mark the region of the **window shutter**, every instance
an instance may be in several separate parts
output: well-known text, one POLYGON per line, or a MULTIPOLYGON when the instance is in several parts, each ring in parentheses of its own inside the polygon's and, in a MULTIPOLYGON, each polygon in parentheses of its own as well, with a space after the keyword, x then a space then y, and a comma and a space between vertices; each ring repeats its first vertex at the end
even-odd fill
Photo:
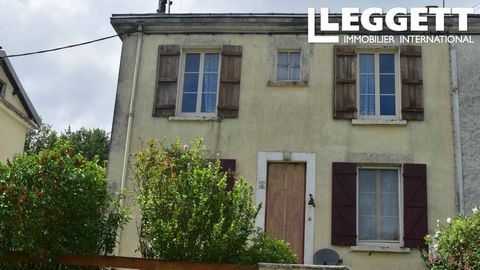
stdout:
POLYGON ((424 236, 428 234, 427 205, 426 164, 404 164, 403 169, 404 203, 404 243, 405 247, 417 248, 415 247, 425 248, 424 236))
POLYGON ((357 169, 355 163, 332 163, 332 221, 331 228, 332 232, 331 241, 332 245, 352 246, 356 245, 356 183, 357 169))
POLYGON ((240 85, 242 61, 242 46, 223 45, 222 53, 221 70, 218 102, 217 111, 217 116, 224 118, 238 118, 240 85))
POLYGON ((400 47, 401 65, 402 93, 402 115, 405 120, 416 120, 421 121, 424 119, 423 96, 422 62, 422 47, 420 46, 405 45, 400 47))
POLYGON ((357 66, 355 46, 349 45, 335 45, 335 69, 334 104, 334 119, 352 119, 356 118, 357 112, 357 93, 356 86, 357 66))
POLYGON ((227 191, 231 191, 233 188, 235 180, 235 174, 236 164, 236 160, 234 159, 221 159, 220 161, 221 171, 227 173, 227 185, 226 189, 227 191))
POLYGON ((153 116, 162 116, 166 117, 175 115, 175 111, 177 92, 178 75, 179 69, 180 49, 180 45, 160 45, 159 49, 157 79, 155 98, 153 112, 153 116))

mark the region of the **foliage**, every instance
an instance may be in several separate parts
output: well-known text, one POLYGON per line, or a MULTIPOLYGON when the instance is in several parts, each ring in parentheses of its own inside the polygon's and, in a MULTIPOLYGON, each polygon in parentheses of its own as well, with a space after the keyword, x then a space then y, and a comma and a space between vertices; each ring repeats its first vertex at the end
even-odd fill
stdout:
POLYGON ((111 199, 108 188, 105 169, 98 164, 98 159, 90 161, 75 152, 68 142, 60 140, 51 149, 47 149, 37 153, 30 151, 24 155, 17 155, 9 165, 0 164, 0 253, 16 251, 25 252, 30 260, 43 260, 53 263, 58 255, 67 254, 93 255, 111 253, 115 247, 117 230, 127 222, 127 215, 125 210, 120 208, 116 202, 111 199))
POLYGON ((294 257, 288 249, 290 257, 286 256, 267 255, 267 253, 276 251, 270 249, 277 249, 286 254, 286 244, 259 234, 249 246, 249 238, 255 231, 253 222, 259 209, 252 203, 253 187, 237 175, 232 191, 226 191, 227 174, 220 171, 220 162, 207 159, 206 154, 207 150, 200 139, 194 142, 191 147, 181 144, 178 140, 170 146, 150 140, 145 148, 136 154, 136 162, 133 172, 137 182, 137 200, 142 216, 140 231, 140 250, 144 257, 166 260, 198 262, 233 263, 253 263, 257 259, 273 261, 280 257, 290 258, 294 257))
POLYGON ((439 270, 448 269, 480 269, 480 214, 477 208, 474 207, 472 216, 468 217, 460 215, 452 219, 450 218, 447 219, 447 225, 441 225, 438 220, 434 237, 427 236, 426 241, 429 245, 431 250, 430 254, 426 253, 423 256, 426 263, 431 269, 439 270))
POLYGON ((73 131, 69 128, 59 134, 48 124, 43 124, 37 129, 32 129, 27 132, 25 144, 25 152, 32 151, 38 154, 43 150, 52 148, 56 142, 63 139, 71 141, 71 146, 76 152, 81 154, 89 160, 94 160, 95 156, 99 156, 101 166, 105 166, 104 162, 108 160, 110 138, 108 133, 104 130, 98 128, 90 129, 83 128, 73 131))
POLYGON ((239 262, 243 264, 255 264, 259 262, 291 263, 297 263, 298 259, 296 255, 292 252, 289 246, 286 242, 276 239, 268 235, 261 231, 256 230, 251 246, 248 247, 245 252, 241 257, 239 262))

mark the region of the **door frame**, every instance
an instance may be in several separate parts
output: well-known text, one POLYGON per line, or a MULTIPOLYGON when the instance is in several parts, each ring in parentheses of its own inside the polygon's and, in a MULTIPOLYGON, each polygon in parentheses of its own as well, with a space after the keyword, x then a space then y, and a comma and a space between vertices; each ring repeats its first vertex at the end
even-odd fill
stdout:
MULTIPOLYGON (((268 162, 281 162, 302 163, 306 163, 306 178, 305 201, 307 203, 310 199, 309 194, 311 194, 315 200, 316 159, 316 153, 296 152, 258 152, 258 169, 256 191, 256 204, 263 204, 258 214, 255 222, 256 226, 265 231, 265 214, 267 180, 268 162)), ((314 207, 309 205, 305 205, 304 234, 304 253, 303 264, 313 264, 314 226, 315 222, 314 215, 314 207)))

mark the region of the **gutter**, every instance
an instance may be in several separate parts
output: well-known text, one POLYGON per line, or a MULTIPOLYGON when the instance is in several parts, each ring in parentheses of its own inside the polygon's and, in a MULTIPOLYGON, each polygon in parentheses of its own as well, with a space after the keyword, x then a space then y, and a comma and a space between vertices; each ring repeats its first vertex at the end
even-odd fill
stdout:
MULTIPOLYGON (((128 172, 129 155, 130 149, 132 128, 133 124, 135 99, 137 87, 138 73, 139 65, 140 63, 141 49, 143 41, 143 30, 142 25, 138 25, 138 36, 136 50, 135 62, 131 92, 127 124, 127 131, 124 152, 122 171, 120 193, 120 207, 124 208, 125 202, 125 189, 128 172)), ((119 230, 117 237, 117 242, 119 243, 121 239, 121 235, 124 230, 119 230)), ((120 255, 121 245, 119 245, 115 252, 116 257, 120 255)))
POLYGON ((451 44, 450 47, 451 74, 452 100, 453 124, 454 148, 455 168, 457 188, 457 194, 458 210, 460 214, 465 214, 464 203, 464 194, 463 171, 462 156, 461 133, 460 123, 459 100, 458 75, 457 57, 457 53, 456 46, 451 44))

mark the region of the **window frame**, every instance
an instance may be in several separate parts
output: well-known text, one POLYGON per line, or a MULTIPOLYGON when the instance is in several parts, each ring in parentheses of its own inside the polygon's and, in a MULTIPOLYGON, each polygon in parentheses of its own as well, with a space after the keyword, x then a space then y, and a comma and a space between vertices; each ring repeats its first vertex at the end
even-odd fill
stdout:
POLYGON ((360 48, 356 49, 356 66, 357 72, 356 77, 356 81, 357 109, 358 107, 357 119, 371 119, 394 120, 402 120, 401 111, 401 72, 400 57, 399 48, 387 48, 383 47, 381 48, 360 48), (394 54, 395 64, 395 115, 380 115, 380 55, 382 54, 394 54), (360 107, 360 54, 374 54, 375 72, 375 115, 362 115, 360 107))
POLYGON ((177 92, 176 112, 175 116, 186 117, 216 117, 218 112, 217 108, 218 104, 220 86, 221 74, 221 67, 222 59, 221 48, 217 47, 203 47, 199 48, 193 47, 186 47, 181 50, 179 69, 179 76, 177 92), (218 53, 219 57, 216 95, 215 112, 201 112, 202 99, 203 89, 204 67, 205 55, 208 53, 218 53), (197 93, 196 112, 182 112, 184 84, 185 75, 186 57, 190 53, 200 53, 199 72, 199 76, 197 88, 197 93))
POLYGON ((357 165, 356 186, 356 235, 357 233, 356 242, 356 246, 364 246, 387 247, 403 247, 404 243, 403 239, 404 235, 404 230, 403 205, 403 195, 404 197, 403 188, 403 166, 395 164, 383 165, 379 166, 371 165, 357 165), (398 173, 398 194, 399 232, 399 241, 385 240, 359 240, 359 222, 360 214, 359 216, 360 195, 359 197, 360 190, 359 183, 360 171, 361 169, 378 170, 389 170, 396 169, 398 173))
POLYGON ((2 80, 0 80, 0 98, 5 98, 6 94, 6 92, 7 84, 2 80))
POLYGON ((275 78, 275 82, 283 83, 286 82, 302 82, 303 70, 302 65, 303 67, 302 54, 302 49, 300 48, 284 48, 280 49, 277 49, 275 57, 275 75, 274 73, 275 78), (278 78, 279 62, 279 54, 282 53, 288 53, 288 60, 289 58, 288 67, 288 76, 290 79, 290 53, 299 53, 299 78, 294 80, 289 79, 285 80, 279 80, 278 78))

